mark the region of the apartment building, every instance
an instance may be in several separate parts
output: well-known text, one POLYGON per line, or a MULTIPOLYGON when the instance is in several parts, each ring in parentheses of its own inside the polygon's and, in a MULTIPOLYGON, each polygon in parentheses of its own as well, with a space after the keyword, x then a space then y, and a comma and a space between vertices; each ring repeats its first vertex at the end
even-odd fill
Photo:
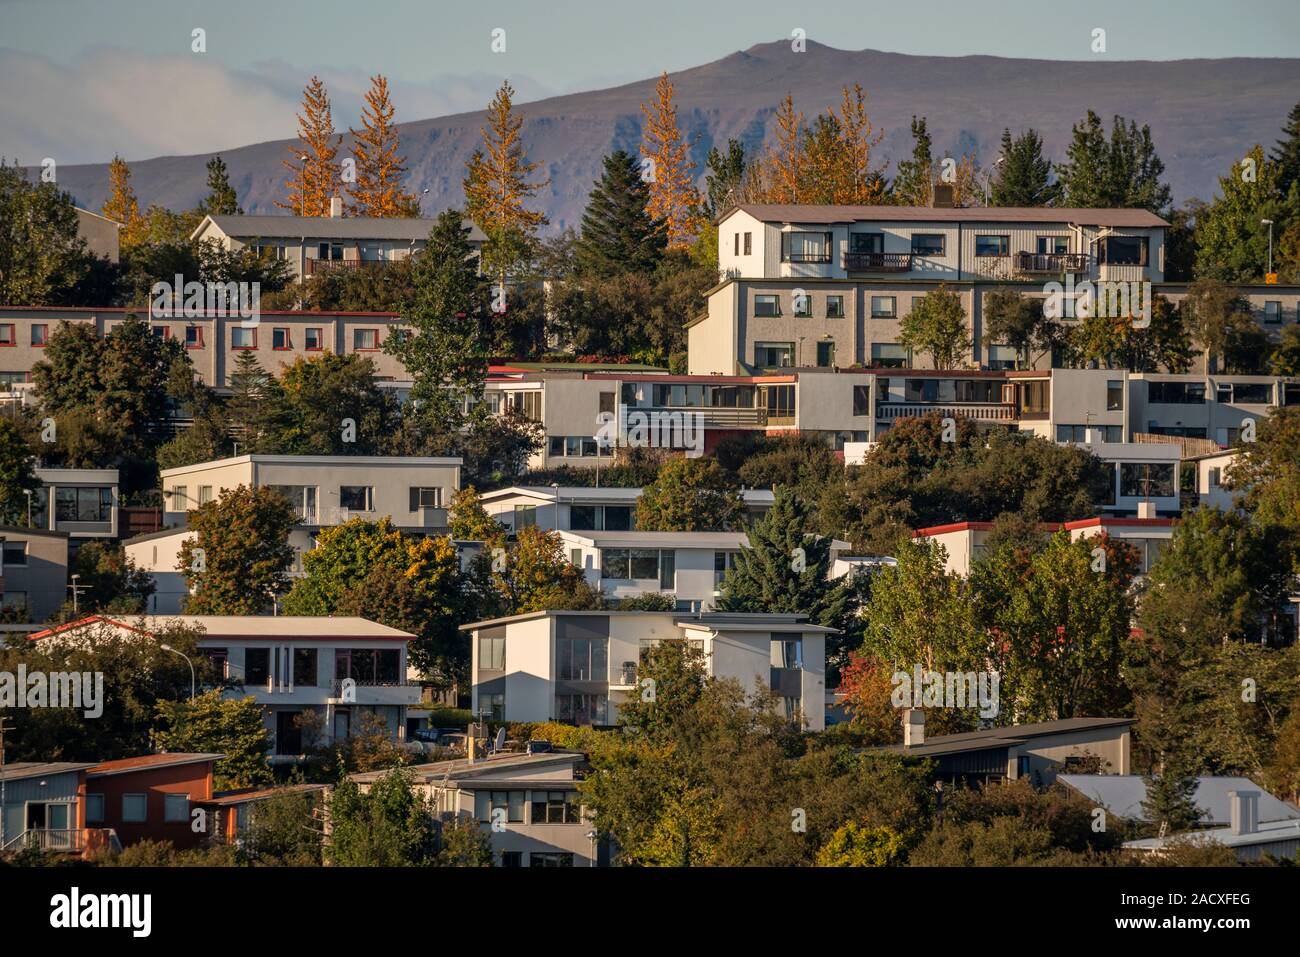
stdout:
POLYGON ((119 473, 117 469, 38 468, 33 471, 43 486, 30 497, 32 527, 67 533, 73 552, 82 542, 92 539, 109 539, 118 537, 120 510, 119 473))
MULTIPOLYGON (((482 494, 480 500, 486 512, 510 532, 526 527, 577 532, 598 531, 632 531, 635 526, 636 504, 642 492, 640 487, 512 486, 482 494)), ((770 489, 742 489, 740 493, 744 501, 748 522, 758 521, 774 503, 774 492, 770 489)))
MULTIPOLYGON (((428 799, 441 822, 457 818, 476 821, 491 844, 497 867, 589 867, 603 864, 590 813, 582 805, 578 785, 585 760, 581 753, 555 751, 535 754, 505 753, 419 765, 408 768, 413 789, 428 799)), ((364 792, 386 772, 368 772, 351 775, 364 792)))
POLYGON ((30 630, 22 626, 43 623, 53 615, 70 595, 68 588, 69 538, 66 532, 0 525, 0 644, 6 630, 30 630))
POLYGON ((800 615, 614 611, 578 612, 542 611, 461 626, 472 637, 472 711, 498 721, 558 721, 581 725, 617 725, 619 704, 628 694, 641 693, 636 673, 643 654, 662 641, 686 641, 703 652, 709 675, 737 679, 748 689, 758 684, 775 694, 785 714, 811 730, 822 730, 825 716, 825 636, 834 630, 806 623, 800 615))
MULTIPOLYGON (((298 282, 330 270, 367 268, 380 269, 393 262, 405 259, 424 248, 437 219, 419 218, 343 217, 341 198, 332 199, 330 216, 309 217, 286 215, 207 215, 191 234, 191 240, 214 242, 227 251, 251 248, 264 257, 289 263, 298 282)), ((463 224, 469 231, 469 241, 477 255, 486 236, 467 218, 463 224)))
POLYGON ((355 732, 386 728, 391 741, 405 741, 407 708, 421 702, 421 687, 407 678, 407 645, 415 635, 357 617, 235 616, 156 616, 118 617, 94 615, 33 634, 30 639, 69 644, 94 641, 108 634, 151 640, 166 628, 183 627, 199 630, 198 650, 212 663, 234 697, 251 696, 263 709, 265 725, 272 738, 270 757, 275 763, 293 763, 311 748, 341 742, 355 732))

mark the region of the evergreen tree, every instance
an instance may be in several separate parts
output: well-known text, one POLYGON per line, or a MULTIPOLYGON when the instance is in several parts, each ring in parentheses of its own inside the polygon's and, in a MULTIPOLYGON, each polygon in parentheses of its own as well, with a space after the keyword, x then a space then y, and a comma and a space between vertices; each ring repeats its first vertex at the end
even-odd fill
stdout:
POLYGON ((1283 130, 1284 138, 1277 141, 1271 156, 1272 161, 1279 167, 1277 190, 1282 197, 1288 195, 1292 185, 1300 181, 1300 102, 1291 109, 1283 130))
POLYGON ((1144 208, 1160 216, 1167 213, 1172 201, 1171 192, 1160 180, 1165 167, 1155 150, 1148 126, 1138 127, 1135 121, 1125 122, 1123 117, 1115 115, 1109 141, 1097 114, 1089 110, 1084 120, 1073 127, 1073 139, 1067 151, 1067 162, 1057 167, 1063 206, 1085 208, 1144 208))
POLYGON ((280 432, 284 424, 284 404, 283 393, 276 379, 262 368, 252 350, 241 350, 236 354, 234 368, 229 377, 230 396, 226 405, 227 418, 232 437, 238 442, 243 454, 272 453, 279 451, 280 432))
POLYGON ((989 202, 990 206, 1015 207, 1039 207, 1052 205, 1059 197, 1059 187, 1051 181, 1052 163, 1042 154, 1042 139, 1032 127, 1013 139, 1008 128, 1004 130, 1001 145, 1002 162, 992 183, 989 202))
POLYGON ((220 155, 211 158, 206 165, 208 195, 198 206, 199 212, 204 215, 243 215, 243 210, 238 205, 236 191, 230 183, 227 167, 220 155))
POLYGON ((1143 776, 1146 794, 1141 807, 1148 820, 1159 828, 1161 833, 1171 835, 1191 830, 1199 824, 1202 815, 1193 800, 1198 784, 1197 775, 1170 761, 1159 774, 1148 774, 1143 776))
POLYGON ((605 157, 603 175, 590 195, 582 222, 582 233, 574 251, 580 269, 596 276, 622 272, 651 273, 660 260, 666 243, 662 225, 648 216, 649 186, 641 179, 636 159, 630 154, 621 150, 605 157))
POLYGON ((911 159, 898 162, 898 170, 891 187, 893 201, 904 206, 928 206, 931 200, 933 185, 933 169, 932 140, 927 127, 927 118, 912 115, 911 132, 914 142, 911 159))
POLYGON ((744 145, 739 140, 729 139, 725 154, 715 146, 710 148, 706 161, 706 186, 703 204, 703 213, 711 221, 739 203, 743 199, 740 195, 747 179, 748 167, 744 145))
POLYGON ((345 188, 352 200, 348 210, 350 215, 385 217, 418 215, 418 199, 412 194, 402 192, 401 185, 406 170, 404 156, 398 156, 399 136, 393 124, 395 109, 390 101, 387 78, 382 75, 371 77, 371 89, 367 92, 362 116, 363 130, 350 129, 356 163, 356 180, 345 188))
POLYGON ((0 525, 18 526, 27 524, 29 497, 34 495, 41 487, 41 482, 35 474, 33 467, 35 455, 23 432, 13 420, 7 417, 0 417, 0 525))
POLYGON ((155 708, 161 726, 152 732, 152 745, 162 752, 216 753, 222 755, 213 768, 215 787, 218 791, 274 784, 274 776, 266 756, 272 747, 271 735, 265 724, 262 707, 252 696, 234 699, 225 697, 222 689, 215 689, 189 700, 160 702, 155 708))

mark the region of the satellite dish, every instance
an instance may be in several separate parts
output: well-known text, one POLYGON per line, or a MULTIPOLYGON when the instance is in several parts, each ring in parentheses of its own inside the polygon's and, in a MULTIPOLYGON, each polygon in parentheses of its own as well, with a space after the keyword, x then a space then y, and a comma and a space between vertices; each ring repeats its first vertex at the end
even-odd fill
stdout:
POLYGON ((493 752, 499 752, 504 749, 506 738, 506 730, 503 725, 498 731, 494 739, 493 746, 493 752))

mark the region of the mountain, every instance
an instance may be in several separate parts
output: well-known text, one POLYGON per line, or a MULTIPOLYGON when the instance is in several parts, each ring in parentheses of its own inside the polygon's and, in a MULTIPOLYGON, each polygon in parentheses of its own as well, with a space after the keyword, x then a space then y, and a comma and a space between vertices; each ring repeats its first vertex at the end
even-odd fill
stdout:
MULTIPOLYGON (((1109 124, 1113 113, 1150 125, 1178 205, 1193 196, 1209 200, 1223 174, 1258 141, 1271 148, 1300 90, 1300 59, 1211 59, 1168 61, 1046 61, 985 56, 929 57, 872 51, 843 51, 810 42, 801 54, 784 41, 765 44, 674 74, 680 124, 693 140, 692 157, 701 170, 709 147, 734 136, 753 148, 762 142, 778 101, 790 91, 798 109, 811 116, 839 100, 841 86, 861 83, 867 92, 870 117, 884 136, 876 155, 893 163, 910 153, 910 117, 926 115, 938 155, 976 149, 984 165, 995 159, 1003 127, 1039 129, 1050 157, 1061 161, 1073 127, 1091 107, 1109 124)), ((640 106, 652 94, 654 77, 617 87, 559 96, 522 105, 524 139, 531 159, 543 162, 552 184, 538 197, 554 228, 577 224, 604 154, 619 147, 635 152, 641 134, 640 106)), ((462 202, 461 182, 466 161, 478 142, 485 115, 475 112, 399 124, 414 190, 423 192, 426 215, 462 202)), ((244 210, 275 213, 292 139, 222 150, 244 210)), ((206 155, 160 157, 132 163, 133 183, 143 205, 158 203, 177 210, 193 207, 204 194, 206 155)), ((107 165, 60 166, 59 181, 84 207, 99 210, 107 194, 107 165)))

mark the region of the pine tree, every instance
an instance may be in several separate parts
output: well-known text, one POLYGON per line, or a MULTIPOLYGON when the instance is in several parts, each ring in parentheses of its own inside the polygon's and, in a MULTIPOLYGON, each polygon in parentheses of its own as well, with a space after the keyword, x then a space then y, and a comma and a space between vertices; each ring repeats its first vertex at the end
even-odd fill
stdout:
POLYGON ((301 216, 329 216, 330 202, 339 181, 339 164, 335 161, 341 137, 335 134, 329 97, 323 82, 314 75, 303 92, 302 111, 298 116, 299 142, 289 147, 293 159, 282 161, 291 174, 285 181, 286 202, 276 201, 276 206, 301 216))
POLYGON ((1004 130, 1001 145, 1001 162, 991 186, 989 205, 1003 207, 1039 207, 1052 205, 1059 196, 1059 188, 1052 180, 1052 163, 1043 156, 1041 136, 1032 127, 1013 139, 1008 128, 1004 130))
POLYGON ((1096 113, 1089 110, 1084 121, 1072 127, 1073 139, 1067 150, 1067 163, 1058 166, 1057 171, 1063 194, 1063 205, 1072 208, 1096 208, 1110 205, 1107 190, 1106 180, 1109 152, 1100 119, 1096 113))
POLYGON ((208 195, 198 206, 199 212, 204 215, 243 215, 243 210, 238 205, 236 189, 230 184, 228 170, 221 156, 216 155, 206 163, 208 195))
POLYGON ((529 161, 520 134, 523 118, 513 110, 514 89, 504 81, 487 110, 487 126, 481 129, 483 144, 470 158, 463 183, 467 213, 488 237, 483 254, 485 268, 500 276, 503 286, 509 269, 525 257, 533 242, 537 229, 549 222, 543 212, 526 209, 524 203, 551 181, 530 182, 530 178, 542 164, 529 161))
POLYGON ((641 106, 644 119, 641 155, 651 161, 648 174, 650 196, 647 210, 653 219, 663 222, 668 249, 688 248, 698 230, 699 197, 693 182, 694 164, 688 159, 688 150, 678 126, 673 84, 665 71, 656 84, 654 99, 641 106))
POLYGON ((394 217, 410 215, 412 207, 419 209, 415 195, 401 192, 401 182, 406 170, 404 156, 398 156, 399 136, 392 122, 395 110, 389 98, 387 78, 380 74, 371 78, 371 87, 366 96, 362 117, 363 127, 361 131, 350 129, 356 163, 356 181, 345 188, 353 200, 348 209, 349 215, 394 217))
POLYGON ((640 177, 637 161, 630 153, 621 150, 605 157, 603 175, 590 195, 582 222, 582 233, 574 251, 580 269, 595 275, 607 275, 620 272, 650 273, 661 259, 665 243, 662 225, 651 219, 646 210, 649 199, 649 187, 640 177))
POLYGON ((706 187, 702 207, 703 215, 711 221, 742 201, 748 173, 745 147, 739 140, 729 139, 726 152, 721 152, 716 146, 711 147, 706 159, 706 187))
POLYGON ((898 171, 892 183, 892 198, 895 203, 906 206, 928 206, 931 200, 933 183, 932 139, 928 131, 926 118, 913 115, 911 123, 911 131, 914 141, 911 159, 898 162, 898 171))
POLYGON ((121 156, 115 156, 109 166, 110 186, 110 195, 101 210, 104 216, 121 224, 122 228, 119 235, 121 249, 129 249, 143 241, 148 222, 140 215, 138 200, 133 188, 130 184, 131 172, 127 163, 121 156))
POLYGON ((228 425, 232 439, 238 443, 243 453, 247 454, 279 452, 278 434, 283 422, 283 398, 279 384, 273 376, 261 367, 253 350, 242 350, 237 353, 229 381, 231 393, 226 405, 228 425))
POLYGON ((1149 774, 1144 776, 1146 795, 1140 805, 1146 817, 1151 823, 1160 827, 1162 834, 1171 835, 1187 831, 1196 827, 1202 815, 1193 800, 1198 784, 1197 776, 1171 761, 1166 761, 1162 773, 1157 775, 1149 774))
POLYGON ((1292 185, 1300 180, 1300 102, 1290 110, 1287 122, 1283 129, 1284 139, 1278 140, 1270 157, 1279 168, 1277 187, 1281 196, 1287 196, 1292 185))
POLYGON ((1067 151, 1067 162, 1057 167, 1063 206, 1083 208, 1142 208, 1161 216, 1168 212, 1173 199, 1169 187, 1160 181, 1165 167, 1155 150, 1148 125, 1140 127, 1118 115, 1114 117, 1110 138, 1107 142, 1100 118, 1090 109, 1084 121, 1073 126, 1073 140, 1067 151))
POLYGON ((871 168, 871 153, 882 137, 876 134, 866 110, 866 93, 858 83, 851 89, 846 86, 842 88, 840 113, 837 118, 841 134, 842 149, 834 203, 871 205, 880 202, 882 193, 879 171, 871 168))

